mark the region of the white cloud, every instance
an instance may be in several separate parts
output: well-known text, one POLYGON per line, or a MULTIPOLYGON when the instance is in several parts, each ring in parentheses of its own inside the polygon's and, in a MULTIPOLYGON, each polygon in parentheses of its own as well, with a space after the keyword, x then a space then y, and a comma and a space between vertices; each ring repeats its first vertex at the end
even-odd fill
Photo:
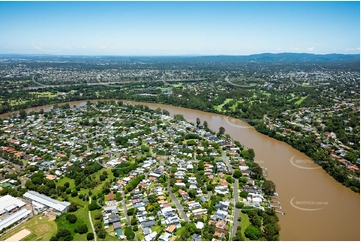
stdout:
POLYGON ((313 51, 314 49, 314 47, 311 47, 306 50, 310 51, 313 51))
POLYGON ((46 52, 58 52, 65 49, 69 49, 68 50, 72 48, 69 44, 61 45, 63 46, 57 45, 59 46, 55 45, 51 46, 52 45, 41 43, 36 43, 36 42, 35 38, 31 43, 34 48, 41 51, 46 52), (43 47, 46 46, 48 47, 43 47))
POLYGON ((359 52, 360 48, 361 47, 357 48, 346 48, 345 51, 357 51, 358 50, 359 52))

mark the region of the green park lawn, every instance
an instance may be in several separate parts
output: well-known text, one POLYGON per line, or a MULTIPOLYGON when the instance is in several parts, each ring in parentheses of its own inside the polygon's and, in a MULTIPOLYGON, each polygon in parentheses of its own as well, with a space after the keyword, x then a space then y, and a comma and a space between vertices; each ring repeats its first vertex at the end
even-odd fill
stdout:
POLYGON ((222 104, 215 106, 214 105, 214 109, 218 111, 222 111, 222 109, 224 105, 234 99, 227 98, 222 104))
POLYGON ((39 97, 45 97, 52 98, 57 96, 58 94, 59 93, 55 94, 51 92, 30 92, 30 94, 37 95, 39 97))
POLYGON ((73 234, 74 238, 73 240, 78 241, 86 241, 86 233, 84 234, 79 234, 74 232, 74 229, 83 224, 86 224, 88 228, 88 232, 92 232, 92 230, 89 219, 88 214, 88 208, 87 206, 81 207, 78 206, 78 210, 72 213, 77 217, 77 219, 76 223, 72 224, 67 221, 66 219, 66 215, 71 213, 67 213, 62 215, 56 219, 56 221, 58 228, 59 228, 63 227, 67 229, 73 234))
POLYGON ((12 236, 22 230, 25 229, 29 230, 32 233, 23 239, 23 240, 28 241, 34 241, 38 240, 43 241, 49 241, 51 237, 55 234, 55 231, 57 231, 57 224, 53 221, 51 220, 47 217, 40 214, 33 218, 7 233, 4 236, 0 237, 0 240, 3 241, 8 238, 12 236))
POLYGON ((309 95, 302 97, 297 101, 294 103, 297 105, 301 104, 308 96, 309 95))
POLYGON ((244 214, 245 213, 240 212, 239 217, 241 217, 241 221, 238 224, 238 226, 241 226, 241 230, 243 235, 245 239, 246 240, 250 240, 244 236, 244 233, 246 229, 251 223, 250 223, 248 215, 244 214))

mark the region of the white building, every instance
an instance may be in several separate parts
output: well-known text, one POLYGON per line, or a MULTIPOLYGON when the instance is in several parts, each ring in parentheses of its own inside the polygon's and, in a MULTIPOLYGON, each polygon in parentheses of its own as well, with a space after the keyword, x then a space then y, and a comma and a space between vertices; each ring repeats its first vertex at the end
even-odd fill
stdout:
POLYGON ((11 225, 12 224, 17 222, 25 218, 30 214, 33 213, 30 210, 26 209, 21 209, 21 210, 14 213, 10 215, 4 219, 0 221, 0 231, 4 228, 5 228, 11 225))
POLYGON ((23 196, 28 199, 44 205, 55 210, 58 213, 62 213, 67 212, 67 210, 70 205, 70 203, 65 201, 61 202, 57 200, 51 198, 45 195, 38 193, 34 191, 27 191, 23 196))
POLYGON ((7 212, 8 213, 16 209, 18 209, 26 205, 24 202, 19 199, 16 198, 9 195, 7 195, 0 198, 0 215, 1 215, 7 212))

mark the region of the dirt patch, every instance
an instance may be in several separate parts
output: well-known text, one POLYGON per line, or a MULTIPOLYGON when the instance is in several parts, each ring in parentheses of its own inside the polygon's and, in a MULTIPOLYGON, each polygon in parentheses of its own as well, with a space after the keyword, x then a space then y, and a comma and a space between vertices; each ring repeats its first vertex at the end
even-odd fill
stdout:
POLYGON ((20 231, 14 235, 4 241, 19 241, 24 238, 30 234, 32 233, 29 231, 30 230, 24 229, 20 231))
POLYGON ((37 234, 39 236, 44 234, 50 231, 48 230, 51 230, 51 226, 48 224, 41 224, 37 226, 34 230, 35 234, 37 234))
POLYGON ((44 215, 50 219, 48 220, 54 221, 56 218, 56 213, 52 211, 48 212, 44 212, 44 215))

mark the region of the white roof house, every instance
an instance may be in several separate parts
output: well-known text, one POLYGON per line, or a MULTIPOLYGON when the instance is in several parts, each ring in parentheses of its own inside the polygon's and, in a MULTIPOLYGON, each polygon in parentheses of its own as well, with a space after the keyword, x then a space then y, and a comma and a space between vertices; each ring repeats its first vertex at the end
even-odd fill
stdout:
POLYGON ((67 209, 70 205, 70 203, 65 201, 61 202, 57 200, 51 198, 45 195, 33 191, 29 191, 22 195, 26 198, 44 205, 57 211, 58 212, 62 213, 67 211, 67 209))
POLYGON ((184 183, 175 183, 175 186, 186 186, 186 184, 184 183))
POLYGON ((262 198, 258 197, 253 197, 252 200, 254 203, 262 203, 262 198))
POLYGON ((241 171, 245 171, 249 169, 249 166, 239 166, 239 168, 241 171))
POLYGON ((204 223, 202 222, 197 222, 196 227, 198 229, 203 229, 204 225, 204 223))
POLYGON ((152 233, 147 235, 147 236, 144 237, 144 241, 151 241, 156 237, 157 233, 158 232, 152 232, 152 233))

